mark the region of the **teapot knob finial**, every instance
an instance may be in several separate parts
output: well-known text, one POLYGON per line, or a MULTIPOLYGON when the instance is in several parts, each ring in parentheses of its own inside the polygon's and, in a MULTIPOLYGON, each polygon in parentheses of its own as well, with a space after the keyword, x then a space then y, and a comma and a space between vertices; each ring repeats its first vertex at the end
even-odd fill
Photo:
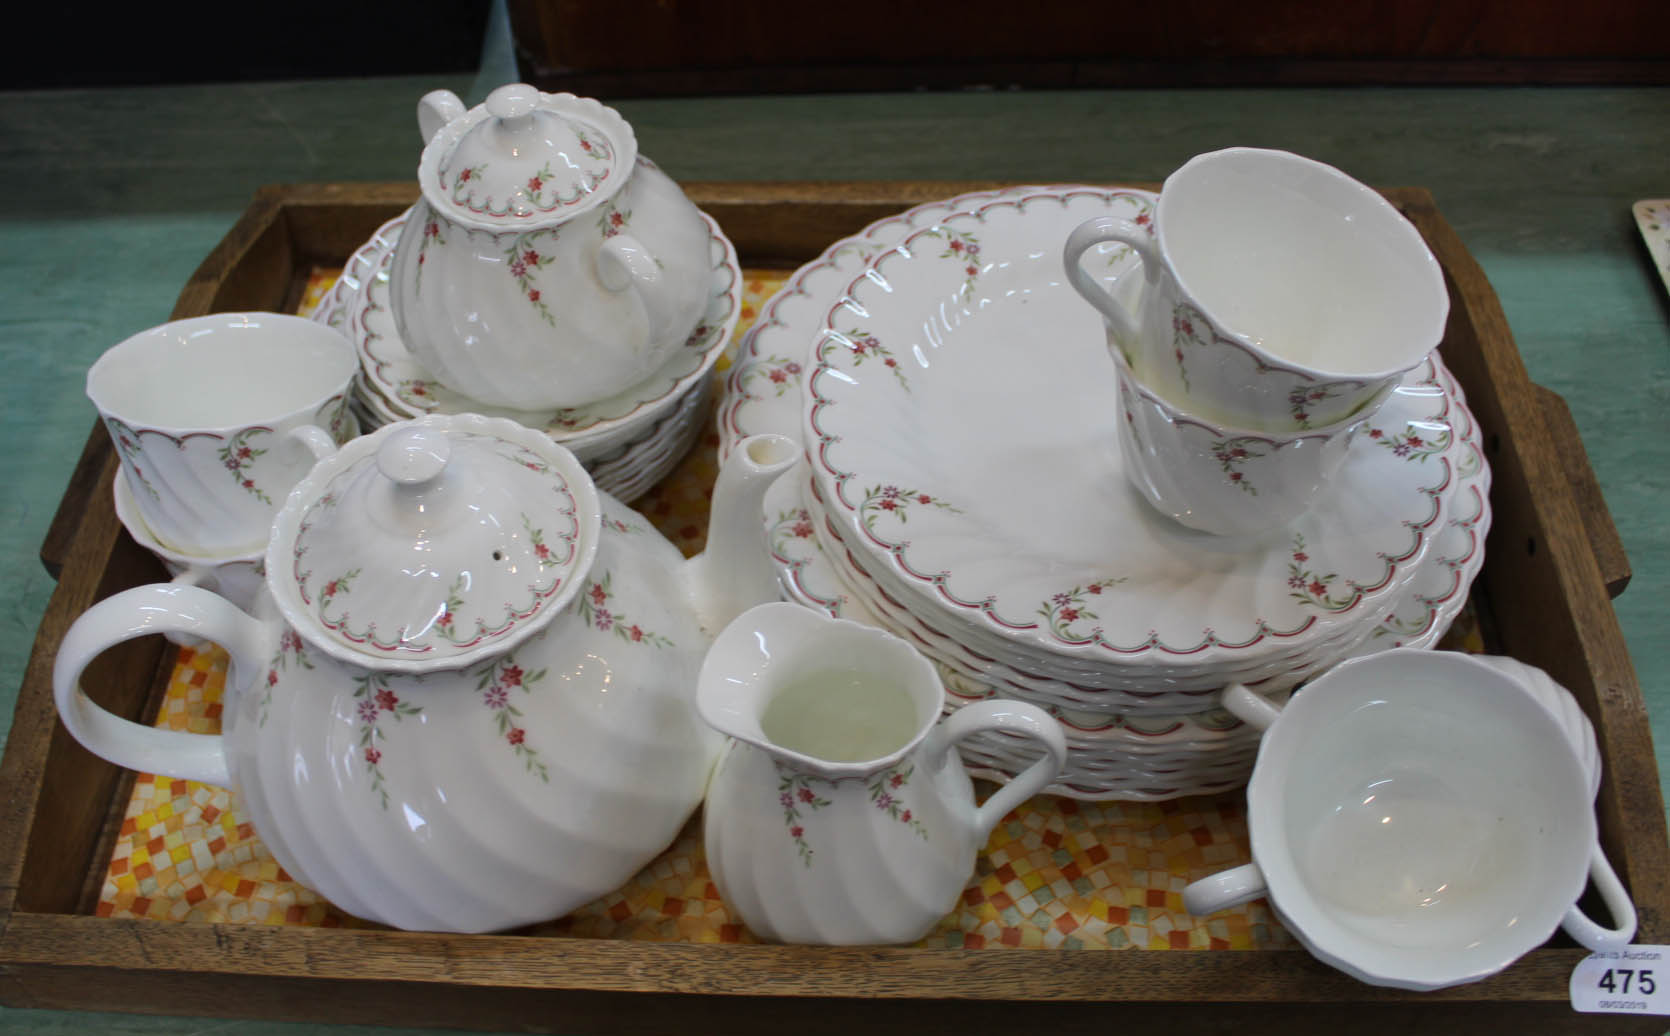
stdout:
POLYGON ((425 427, 413 427, 391 435, 380 447, 377 454, 377 467, 383 475, 398 484, 409 486, 421 486, 432 482, 440 476, 450 459, 451 441, 443 431, 425 427))
POLYGON ((538 109, 540 99, 538 89, 526 84, 516 83, 502 86, 492 91, 486 99, 485 106, 489 114, 502 122, 513 122, 517 124, 538 109))

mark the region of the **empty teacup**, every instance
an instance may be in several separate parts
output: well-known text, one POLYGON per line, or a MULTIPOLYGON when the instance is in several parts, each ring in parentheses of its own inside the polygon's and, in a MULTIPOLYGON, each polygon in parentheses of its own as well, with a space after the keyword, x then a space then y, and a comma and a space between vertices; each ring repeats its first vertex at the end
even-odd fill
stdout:
POLYGON ((1635 930, 1633 906, 1598 848, 1589 777, 1564 725, 1525 685, 1501 669, 1461 654, 1398 649, 1345 662, 1297 693, 1282 709, 1238 686, 1224 692, 1225 707, 1265 731, 1247 794, 1253 862, 1195 883, 1183 895, 1190 913, 1205 914, 1265 895, 1288 929, 1318 958, 1368 983, 1423 991, 1473 981, 1497 972, 1562 928, 1593 951, 1627 945, 1635 930), (1575 905, 1591 874, 1619 927, 1608 930, 1583 915, 1575 905))
POLYGON ((134 335, 105 352, 89 370, 86 387, 116 446, 124 475, 143 523, 161 544, 185 555, 227 557, 260 551, 268 539, 272 518, 294 484, 346 435, 348 389, 358 364, 352 345, 338 331, 299 317, 267 313, 216 314, 173 322, 134 335))
POLYGON ((1196 156, 1165 180, 1150 227, 1104 215, 1082 224, 1071 235, 1063 252, 1070 281, 1103 315, 1111 341, 1140 381, 1174 405, 1202 419, 1270 432, 1302 431, 1333 424, 1365 410, 1441 341, 1449 303, 1440 267, 1414 227, 1378 193, 1325 164, 1282 151, 1234 148, 1196 156), (1079 258, 1090 247, 1105 240, 1127 243, 1142 260, 1145 281, 1139 301, 1117 299, 1080 268, 1079 258))

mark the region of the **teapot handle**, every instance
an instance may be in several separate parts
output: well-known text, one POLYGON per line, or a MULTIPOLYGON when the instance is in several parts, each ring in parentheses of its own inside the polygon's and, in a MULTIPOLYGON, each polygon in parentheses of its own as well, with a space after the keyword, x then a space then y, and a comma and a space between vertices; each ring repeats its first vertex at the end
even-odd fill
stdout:
POLYGON ((965 705, 933 728, 925 745, 925 759, 931 771, 937 772, 945 764, 948 753, 957 742, 983 731, 999 731, 1020 735, 1041 745, 1045 754, 995 792, 974 811, 973 825, 979 841, 983 843, 996 825, 1009 811, 1039 792, 1059 775, 1066 762, 1068 748, 1059 722, 1043 710, 1030 704, 1009 700, 990 700, 965 705))
POLYGON ((77 740, 95 754, 124 768, 226 787, 231 783, 223 737, 164 730, 119 718, 92 701, 79 683, 86 666, 105 649, 146 634, 176 633, 218 642, 231 654, 227 698, 245 692, 263 666, 264 626, 220 597, 198 587, 181 584, 156 584, 130 589, 94 605, 71 625, 58 650, 53 675, 56 706, 64 725, 77 740))
POLYGON ((652 343, 658 332, 673 326, 674 318, 668 284, 662 275, 659 261, 631 234, 622 232, 606 237, 597 255, 596 267, 599 280, 608 291, 617 292, 632 289, 645 308, 648 332, 645 345, 652 343))

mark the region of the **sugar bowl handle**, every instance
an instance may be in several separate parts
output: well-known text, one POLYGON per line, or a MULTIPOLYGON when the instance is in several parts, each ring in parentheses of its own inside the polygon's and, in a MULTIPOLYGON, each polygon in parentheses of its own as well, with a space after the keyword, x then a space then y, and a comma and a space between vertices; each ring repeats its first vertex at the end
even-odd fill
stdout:
POLYGON ((1257 863, 1247 863, 1193 882, 1184 889, 1183 902, 1185 909, 1193 916, 1204 916, 1249 902, 1267 895, 1267 883, 1257 863))
POLYGON ((646 334, 639 346, 646 346, 655 341, 673 325, 674 317, 669 288, 656 257, 635 237, 627 233, 617 233, 606 237, 597 254, 596 267, 599 280, 608 291, 616 293, 630 289, 643 305, 646 319, 646 334))
POLYGON ((454 119, 466 113, 467 109, 457 95, 447 89, 438 89, 427 93, 418 101, 417 116, 422 142, 427 145, 441 128, 454 119))
POLYGON ((1035 742, 1043 748, 1045 754, 995 792, 974 811, 973 823, 979 841, 983 843, 997 823, 1012 809, 1039 792, 1059 775, 1066 762, 1068 748, 1059 722, 1043 710, 1026 703, 1007 700, 992 700, 965 705, 934 727, 923 747, 925 763, 935 773, 945 764, 948 754, 957 742, 982 731, 998 731, 1019 735, 1035 742))
POLYGON ((59 714, 71 735, 95 754, 124 768, 227 787, 231 782, 222 736, 162 730, 120 718, 93 702, 81 688, 80 679, 88 664, 107 648, 143 635, 173 633, 214 641, 226 648, 232 658, 228 679, 228 698, 245 691, 261 669, 266 639, 264 626, 222 598, 199 587, 180 584, 156 584, 131 589, 96 604, 75 621, 63 639, 54 666, 54 694, 59 714))
POLYGON ((1109 241, 1118 241, 1132 248, 1141 259, 1147 283, 1152 286, 1160 276, 1162 264, 1149 232, 1131 221, 1109 216, 1100 216, 1081 224, 1069 236, 1063 250, 1065 269, 1070 283, 1083 298, 1099 311, 1119 339, 1133 343, 1140 339, 1140 321, 1081 267, 1080 257, 1092 246, 1109 241))

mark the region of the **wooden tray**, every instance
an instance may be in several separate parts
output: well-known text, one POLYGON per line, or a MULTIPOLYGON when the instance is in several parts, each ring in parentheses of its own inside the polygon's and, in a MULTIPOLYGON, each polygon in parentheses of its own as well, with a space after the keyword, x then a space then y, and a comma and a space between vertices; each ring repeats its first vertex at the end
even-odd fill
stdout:
MULTIPOLYGON (((63 631, 90 604, 126 587, 162 578, 160 566, 120 530, 107 491, 117 463, 106 436, 96 426, 41 554, 60 580, 38 631, 0 770, 0 1002, 10 1005, 549 1031, 775 1030, 788 1023, 804 1031, 1060 1025, 1162 1026, 1177 1032, 1291 1033, 1298 1026, 1331 1024, 1357 1032, 1406 1033, 1419 1024, 1481 1031, 1662 1032, 1657 1019, 1573 1014, 1567 1003, 1567 976, 1584 953, 1559 939, 1488 981, 1422 995, 1364 986, 1296 951, 923 950, 636 943, 517 935, 479 936, 115 920, 91 916, 132 778, 80 749, 55 720, 50 671, 63 631)), ((1446 269, 1453 305, 1442 351, 1484 430, 1495 517, 1476 593, 1494 649, 1542 667, 1575 693, 1595 724, 1607 769, 1598 805, 1604 844, 1640 908, 1640 943, 1670 942, 1670 849, 1644 704, 1608 597, 1626 584, 1629 570, 1563 402, 1530 383, 1491 287, 1424 189, 1386 191, 1425 236, 1446 269)), ((175 317, 238 309, 290 310, 312 266, 338 262, 416 198, 414 185, 290 185, 265 189, 180 293, 175 317)), ((687 184, 692 198, 721 223, 749 267, 795 267, 871 221, 911 205, 997 184, 945 183, 687 184)), ((151 718, 175 654, 160 638, 144 638, 103 654, 87 676, 107 709, 136 720, 151 718)))

